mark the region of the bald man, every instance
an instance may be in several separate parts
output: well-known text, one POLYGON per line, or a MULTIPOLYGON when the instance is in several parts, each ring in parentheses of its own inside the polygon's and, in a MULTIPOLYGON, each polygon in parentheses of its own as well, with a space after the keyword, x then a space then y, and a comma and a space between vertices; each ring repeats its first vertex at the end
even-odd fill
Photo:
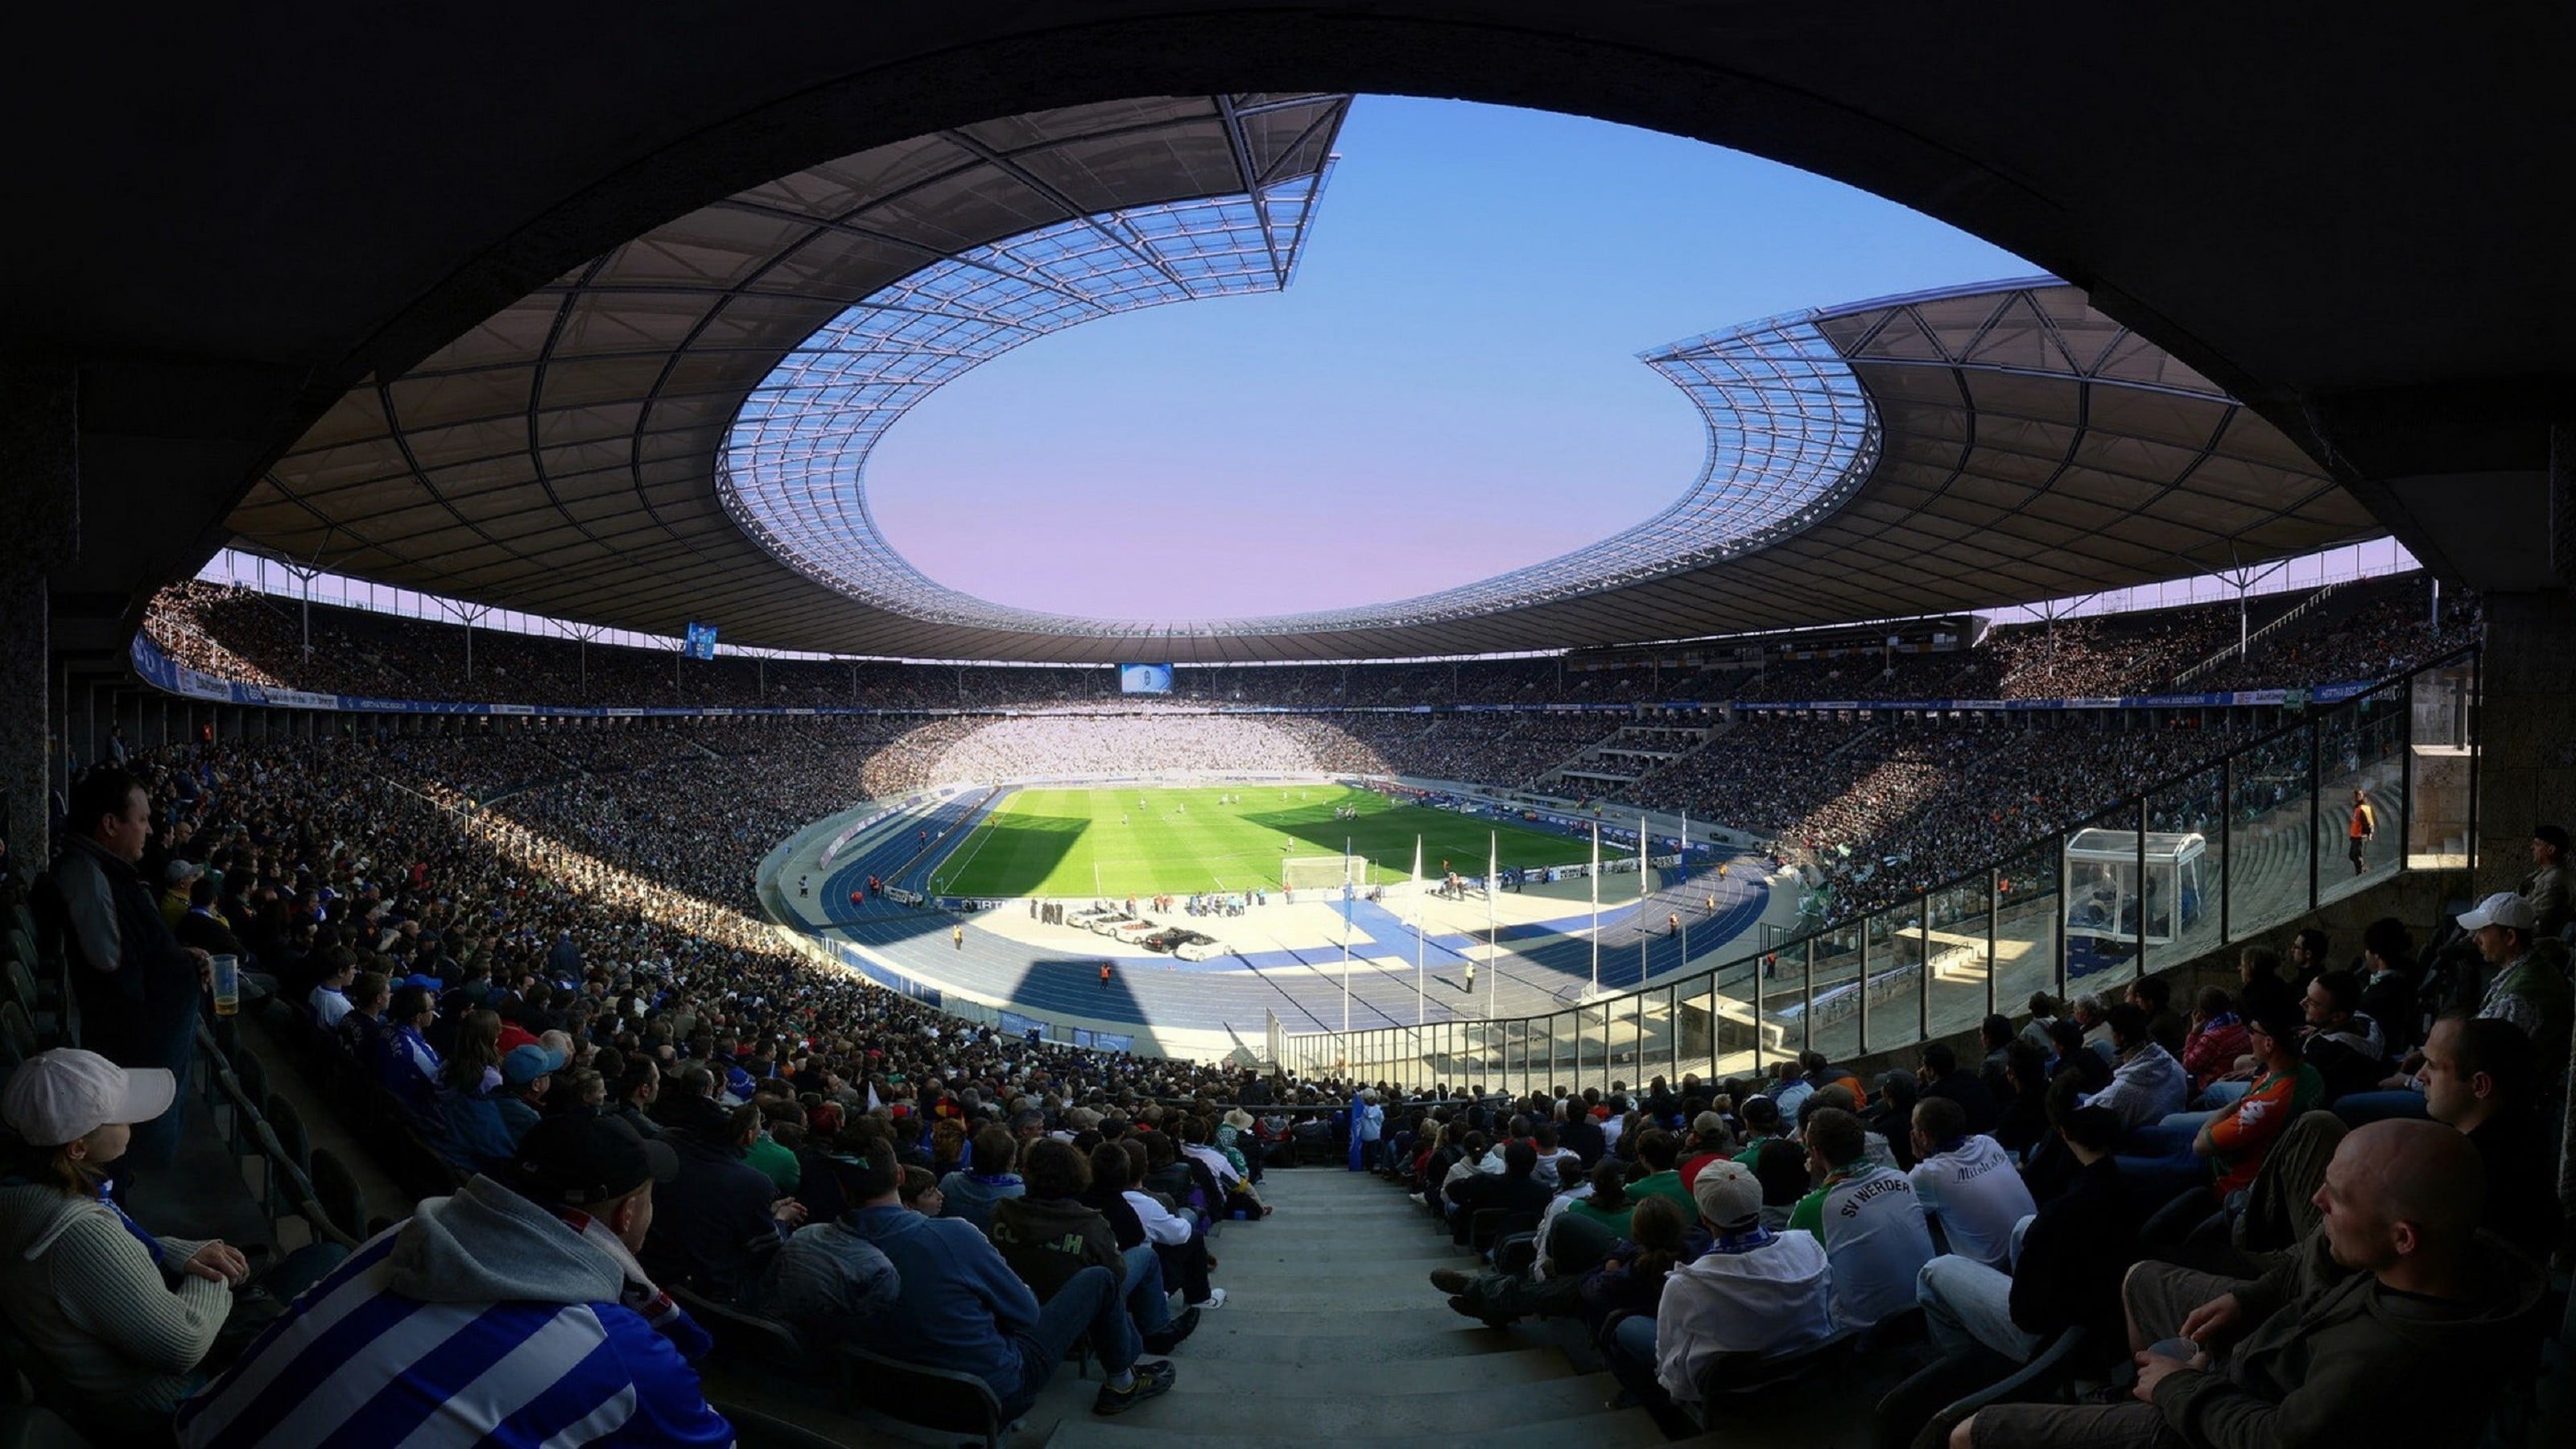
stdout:
POLYGON ((2477 1230, 2485 1187, 2479 1154, 2462 1134, 2432 1121, 2384 1121, 2353 1130, 2336 1149, 2316 1198, 2320 1224, 2288 1259, 2260 1280, 2228 1279, 2157 1263, 2137 1264, 2123 1284, 2131 1348, 2139 1368, 2133 1403, 2097 1406, 1991 1405, 1956 1427, 1951 1446, 2092 1446, 2096 1449, 2247 1449, 2277 1445, 2397 1445, 2418 1449, 2473 1443, 2483 1429, 2486 1393, 2523 1359, 2544 1282, 2537 1267, 2477 1230))

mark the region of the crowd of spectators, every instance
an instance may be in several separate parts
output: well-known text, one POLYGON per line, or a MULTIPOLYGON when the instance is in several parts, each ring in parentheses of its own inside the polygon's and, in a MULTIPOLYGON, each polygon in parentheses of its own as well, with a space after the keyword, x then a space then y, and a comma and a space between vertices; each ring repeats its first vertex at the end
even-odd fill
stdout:
POLYGON ((2077 1407, 2007 1404, 1931 1428, 1948 1445, 2151 1443, 2232 1449, 2279 1443, 2471 1443, 2543 1366, 2545 1269, 2575 1243, 2576 1174, 2560 1173, 2571 1007, 2564 946, 2532 932, 2563 833, 2536 836, 2534 879, 2461 915, 2439 951, 2421 956, 2401 921, 2374 922, 2345 966, 2322 929, 2302 930, 2288 960, 2248 950, 2236 989, 2208 988, 2184 1017, 2160 978, 2132 981, 2117 1000, 2033 998, 2028 1023, 1988 1016, 1975 1054, 1936 1043, 1870 1079, 1809 1051, 1757 1077, 1488 1098, 1472 1088, 1388 1095, 1381 1166, 1481 1261, 1429 1274, 1453 1311, 1496 1327, 1527 1317, 1578 1319, 1621 1383, 1677 1437, 1720 1427, 1733 1394, 1786 1392, 1835 1354, 1884 1354, 1914 1371, 1879 1403, 1881 1442, 1908 1442, 1940 1406, 2053 1350, 2058 1383, 2093 1386, 2077 1407))
MULTIPOLYGON (((1659 670, 1654 665, 1545 657, 1408 663, 1177 667, 1169 700, 1120 696, 1116 671, 1100 667, 911 664, 889 661, 756 659, 729 654, 675 665, 671 653, 476 628, 459 625, 325 605, 306 606, 292 598, 192 581, 162 591, 144 621, 151 638, 176 661, 212 675, 268 686, 377 697, 575 705, 984 709, 1030 704, 1145 711, 1173 703, 1339 710, 1438 704, 1649 703, 1666 700, 2026 699, 2154 694, 2237 640, 2241 621, 2233 603, 1995 627, 1973 649, 1928 654, 1861 652, 1801 660, 1787 643, 1759 669, 1659 670)), ((2439 630, 2431 627, 2423 575, 2343 585, 2318 608, 2191 688, 2282 687, 2380 677, 2474 639, 2479 620, 2472 600, 2447 604, 2439 630)), ((2307 595, 2281 595, 2255 603, 2255 626, 2293 610, 2307 595)))

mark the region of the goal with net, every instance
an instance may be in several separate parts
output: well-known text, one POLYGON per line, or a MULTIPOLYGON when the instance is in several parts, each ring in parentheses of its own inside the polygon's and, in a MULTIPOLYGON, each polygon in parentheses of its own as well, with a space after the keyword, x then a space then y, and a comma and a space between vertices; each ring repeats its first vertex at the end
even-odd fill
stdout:
POLYGON ((1336 854, 1319 856, 1288 856, 1282 862, 1282 888, 1288 890, 1320 890, 1340 886, 1346 879, 1356 881, 1363 878, 1365 867, 1354 859, 1336 854))

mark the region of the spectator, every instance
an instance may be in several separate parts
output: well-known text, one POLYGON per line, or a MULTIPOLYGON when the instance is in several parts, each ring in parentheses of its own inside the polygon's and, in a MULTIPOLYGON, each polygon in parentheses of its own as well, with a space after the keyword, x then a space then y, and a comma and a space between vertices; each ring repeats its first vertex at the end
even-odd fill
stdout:
POLYGON ((2539 824, 2534 830, 2529 853, 2533 868, 2522 880, 2518 893, 2533 914, 2535 934, 2542 937, 2559 935, 2569 923, 2576 900, 2572 898, 2565 862, 2569 846, 2568 832, 2555 824, 2539 824))
POLYGON ((994 1202, 989 1237, 1015 1272, 1045 1304, 1085 1266, 1098 1265, 1119 1277, 1122 1299, 1134 1330, 1155 1353, 1169 1353, 1179 1340, 1168 1332, 1173 1325, 1158 1263, 1152 1273, 1133 1272, 1112 1225, 1102 1213, 1078 1200, 1092 1180, 1086 1156, 1067 1143, 1041 1139, 1028 1148, 1026 1194, 994 1202))
POLYGON ((1799 1230, 1776 1232, 1761 1226, 1762 1188, 1753 1174, 1736 1163, 1721 1163, 1704 1170, 1695 1189, 1695 1213, 1714 1238, 1708 1251, 1670 1273, 1652 1321, 1640 1315, 1618 1322, 1606 1350, 1614 1373, 1642 1397, 1658 1391, 1683 1404, 1699 1401, 1702 1376, 1715 1358, 1733 1353, 1780 1357, 1818 1346, 1841 1332, 1835 1312, 1834 1270, 1814 1234, 1799 1230))
POLYGON ((151 837, 154 810, 142 782, 122 768, 108 767, 83 775, 69 790, 63 852, 40 884, 37 904, 58 926, 87 1046, 122 1067, 168 1071, 176 1084, 171 1104, 152 1121, 136 1124, 130 1156, 141 1167, 166 1165, 177 1152, 184 1100, 196 1051, 195 1035, 208 952, 179 944, 138 868, 151 837))
POLYGON ((2484 1225, 2537 1261, 2545 1261, 2566 1233, 2566 1221, 2549 1176, 2550 1152, 2541 1116, 2544 1076, 2528 1036, 2502 1019, 2450 1016, 2437 1023, 2424 1048, 2423 1094, 2428 1116, 2465 1134, 2482 1161, 2486 1184, 2484 1225))
POLYGON ((2363 980, 2359 1010, 2380 1026, 2390 1059, 2401 1059, 2419 1044, 2424 1030, 2419 1001, 2419 979, 2421 972, 2410 936, 2404 923, 2394 918, 2380 918, 2364 929, 2363 980))
MULTIPOLYGON (((199 1368, 216 1346, 233 1307, 232 1291, 250 1276, 243 1254, 219 1240, 194 1241, 151 1234, 127 1215, 105 1188, 107 1174, 126 1151, 135 1123, 154 1121, 168 1109, 177 1086, 165 1070, 123 1068, 92 1052, 60 1048, 26 1059, 0 1090, 0 1117, 11 1133, 0 1191, 0 1302, 14 1331, 37 1353, 49 1380, 43 1397, 92 1436, 166 1435, 169 1416, 182 1398, 206 1380, 199 1368)), ((292 1292, 319 1276, 339 1250, 300 1254, 271 1275, 270 1287, 292 1292)))
POLYGON ((2530 1036, 2544 1061, 2563 1060, 2568 1046, 2572 1002, 2569 982, 2564 969, 2564 948, 2551 941, 2552 950, 2545 953, 2535 943, 2535 912, 2519 895, 2497 892, 2457 919, 2460 926, 2472 932, 2481 955, 2493 972, 2476 1014, 2512 1022, 2530 1036))
POLYGON ((2303 1000, 2305 1023, 2301 1045, 2304 1059, 2319 1071, 2326 1103, 2348 1093, 2373 1087, 2390 1066, 2386 1042, 2377 1023, 2358 1010, 2363 991, 2360 979, 2350 971, 2332 970, 2320 973, 2309 981, 2303 1000))
POLYGON ((2001 1146, 1990 1136, 1972 1132, 1956 1099, 1930 1096, 1916 1105, 1912 1125, 1913 1145, 1920 1160, 1909 1175, 1922 1210, 1941 1230, 1949 1252, 1993 1268, 2009 1263, 2015 1226, 2037 1209, 2032 1196, 2001 1146))
POLYGON ((334 1034, 351 1062, 367 1067, 380 1060, 384 1052, 385 1031, 384 1018, 389 1007, 391 992, 386 975, 373 971, 358 971, 351 979, 347 994, 351 1009, 339 1019, 334 1034))
POLYGON ((1077 1338, 1088 1339, 1107 1377, 1094 1402, 1095 1414, 1116 1414, 1170 1390, 1175 1376, 1168 1361, 1142 1361, 1135 1327, 1120 1293, 1120 1275, 1105 1266, 1085 1265, 1069 1276, 1043 1307, 980 1230, 957 1218, 929 1218, 900 1205, 895 1156, 871 1148, 847 1188, 853 1207, 842 1219, 856 1235, 875 1246, 895 1267, 899 1285, 899 1310, 861 1320, 853 1337, 866 1347, 902 1361, 971 1373, 984 1380, 1000 1400, 1005 1420, 1024 1416, 1077 1338))
POLYGON ((691 1288, 713 1299, 761 1312, 781 1244, 805 1219, 800 1203, 776 1195, 771 1181, 744 1160, 760 1119, 758 1109, 747 1105, 727 1110, 694 1091, 677 1099, 662 1139, 675 1152, 680 1171, 665 1189, 642 1250, 644 1264, 659 1279, 691 1288))
POLYGON ((1992 1133, 2001 1111, 1991 1089, 1981 1077, 1961 1071, 1954 1051, 1946 1043, 1932 1042, 1922 1049, 1918 1074, 1919 1096, 1923 1099, 1943 1098, 1957 1103, 1965 1119, 1965 1130, 1971 1133, 1992 1133))
POLYGON ((2206 986, 2199 992, 2181 1058, 2194 1091, 2204 1088, 2213 1080, 2236 1069, 2239 1059, 2250 1053, 2246 1028, 2228 993, 2221 986, 2206 986))
POLYGON ((962 1167, 947 1174, 940 1182, 946 1216, 964 1219, 980 1229, 988 1229, 994 1205, 1001 1200, 1022 1197, 1026 1187, 1014 1170, 1018 1145, 1006 1128, 995 1126, 976 1133, 972 1141, 972 1168, 962 1167))
POLYGON ((525 1444, 565 1441, 729 1446, 733 1427, 708 1405, 693 1363, 711 1347, 706 1333, 647 1277, 634 1256, 652 1221, 654 1184, 668 1181, 677 1166, 668 1150, 594 1117, 565 1117, 532 1131, 516 1161, 501 1174, 476 1176, 453 1197, 429 1199, 398 1231, 381 1236, 313 1287, 239 1362, 181 1410, 178 1437, 192 1449, 287 1443, 483 1442, 525 1444), (359 1325, 396 1325, 392 1332, 365 1332, 359 1325))
POLYGON ((1822 1184, 1798 1203, 1790 1219, 1791 1230, 1816 1234, 1832 1264, 1834 1322, 1846 1327, 1864 1328, 1914 1305, 1916 1275, 1935 1254, 1921 1205, 1907 1176, 1867 1158, 1865 1132, 1857 1116, 1836 1107, 1815 1112, 1806 1130, 1809 1172, 1822 1184))
POLYGON ((2110 1150, 2119 1130, 2116 1118, 2106 1109, 2088 1107, 2069 1110, 2054 1130, 2080 1166, 2067 1190, 2040 1207, 2023 1230, 2012 1262, 1992 1265, 1953 1253, 1929 1261, 1918 1278, 1918 1295, 1932 1343, 1946 1354, 1960 1354, 1981 1346, 2017 1363, 2026 1362, 2045 1342, 2070 1327, 2083 1326, 2110 1338, 2118 1324, 2119 1281, 2136 1255, 2136 1219, 2122 1191, 2110 1150))
POLYGON ((2516 1350, 2543 1286, 2539 1270, 2510 1252, 2475 1240, 2484 1187, 2476 1153, 2464 1138, 2434 1123, 2381 1122, 2356 1130, 2337 1148, 2320 1191, 2321 1228, 2260 1280, 2227 1279, 2156 1263, 2132 1269, 2124 1285, 2131 1344, 2140 1365, 2132 1403, 2082 1406, 1996 1405, 1982 1409, 1952 1432, 1951 1445, 2083 1445, 2169 1443, 2202 1448, 2285 1444, 2465 1444, 2477 1437, 2482 1416, 2466 1413, 2523 1360, 2516 1350))
MULTIPOLYGON (((858 1231, 846 1213, 827 1220, 810 1222, 796 1231, 779 1251, 769 1299, 769 1310, 818 1348, 858 1339, 861 1324, 898 1311, 901 1287, 892 1262, 858 1231)), ((873 1153, 893 1154, 891 1145, 878 1138, 853 1143, 854 1151, 827 1158, 827 1168, 849 1193, 853 1177, 866 1187, 863 1159, 873 1153)))
POLYGON ((332 965, 308 996, 307 1005, 319 1026, 334 1031, 353 1008, 347 991, 359 975, 355 955, 350 955, 332 965))
POLYGON ((2110 1084, 2092 1096, 2086 1104, 2108 1107, 2122 1122, 2124 1130, 2133 1131, 2183 1109, 2187 1094, 2187 1080, 2181 1064, 2146 1034, 2146 1014, 2125 1003, 2106 1012, 2105 1021, 2112 1034, 2115 1064, 2110 1084))

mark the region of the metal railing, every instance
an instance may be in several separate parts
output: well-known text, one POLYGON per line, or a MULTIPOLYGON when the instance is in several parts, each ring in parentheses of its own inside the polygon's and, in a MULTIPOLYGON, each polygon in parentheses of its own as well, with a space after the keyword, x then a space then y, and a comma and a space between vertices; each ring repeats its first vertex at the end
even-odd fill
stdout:
POLYGON ((2474 865, 2478 656, 2472 646, 2330 705, 2302 709, 2302 718, 2013 853, 1875 911, 1810 929, 1708 968, 1543 1015, 1286 1037, 1281 1066, 1307 1077, 1343 1076, 1407 1087, 1469 1083, 1515 1092, 1698 1072, 1707 1077, 1753 1072, 1783 1055, 1811 1049, 1844 1059, 1971 1031, 1987 1014, 2020 1012, 2031 993, 2118 992, 2130 981, 2286 924, 2333 900, 2410 870, 2474 865), (2369 805, 2368 834, 2355 847, 2351 818, 2356 798, 2369 805))

